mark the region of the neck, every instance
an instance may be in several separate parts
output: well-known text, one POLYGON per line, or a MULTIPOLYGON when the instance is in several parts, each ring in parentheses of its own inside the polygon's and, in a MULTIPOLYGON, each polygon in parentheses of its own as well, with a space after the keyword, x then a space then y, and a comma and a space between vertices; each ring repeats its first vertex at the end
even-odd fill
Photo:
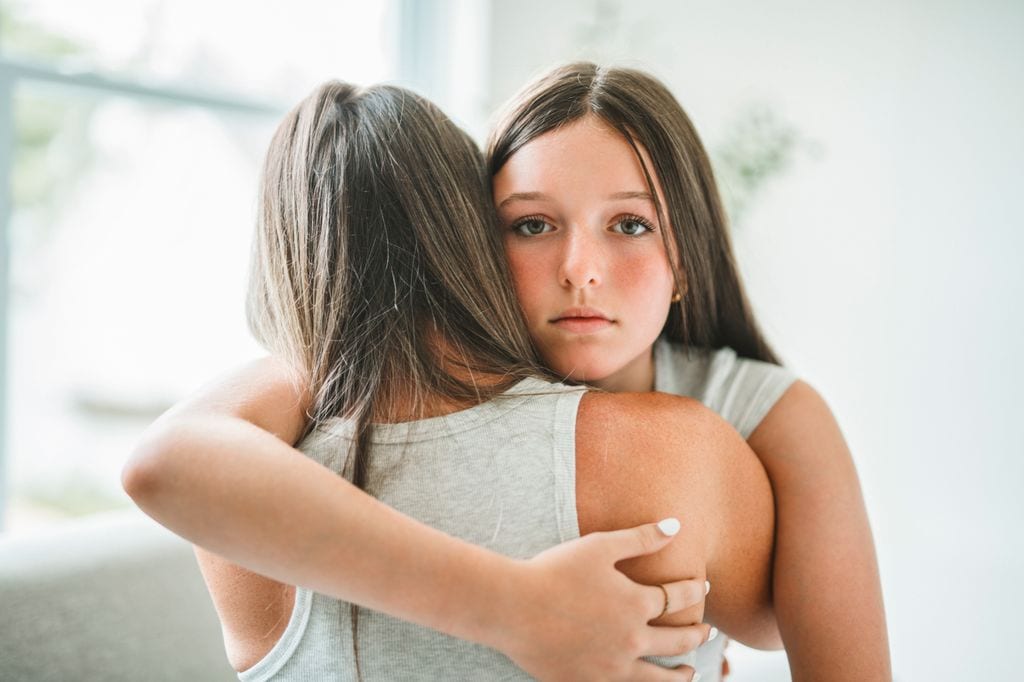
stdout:
MULTIPOLYGON (((396 382, 397 387, 385 404, 378 405, 372 421, 379 423, 397 423, 444 415, 476 406, 483 401, 474 397, 453 396, 425 387, 417 388, 407 379, 396 382)), ((511 383, 510 376, 478 372, 472 369, 473 360, 462 356, 455 350, 457 346, 435 329, 431 329, 427 335, 429 347, 437 369, 455 381, 478 389, 485 401, 492 393, 507 389, 511 383)))
POLYGON ((590 382, 593 386, 609 392, 652 392, 655 387, 655 372, 654 355, 652 346, 620 370, 600 380, 590 382))

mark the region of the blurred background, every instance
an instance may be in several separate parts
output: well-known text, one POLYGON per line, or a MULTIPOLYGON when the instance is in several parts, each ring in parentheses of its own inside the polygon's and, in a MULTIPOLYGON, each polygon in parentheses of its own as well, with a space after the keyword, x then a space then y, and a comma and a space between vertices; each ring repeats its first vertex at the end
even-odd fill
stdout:
MULTIPOLYGON (((418 88, 482 140, 491 113, 532 75, 558 62, 581 58, 643 68, 662 78, 682 102, 711 152, 733 222, 734 240, 749 293, 769 338, 789 365, 824 394, 843 426, 859 468, 878 547, 896 680, 1020 679, 1024 562, 1024 451, 1018 431, 1024 420, 1024 367, 1015 350, 1022 337, 1024 219, 1024 4, 1013 0, 900 0, 896 2, 520 0, 230 2, 226 0, 0 0, 0 222, 5 230, 0 272, 0 513, 5 534, 28 534, 64 520, 129 505, 119 486, 120 467, 140 431, 171 403, 219 372, 260 354, 244 326, 243 299, 259 162, 278 118, 316 84, 331 77, 365 83, 388 80, 418 88)), ((788 679, 785 657, 730 646, 735 681, 788 679)))

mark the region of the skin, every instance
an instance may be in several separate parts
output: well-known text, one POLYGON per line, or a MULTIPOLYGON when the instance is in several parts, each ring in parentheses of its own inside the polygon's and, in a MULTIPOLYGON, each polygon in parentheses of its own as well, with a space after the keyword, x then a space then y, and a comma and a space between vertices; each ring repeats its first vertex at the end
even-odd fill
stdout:
POLYGON ((497 649, 538 679, 690 680, 693 669, 666 670, 636 659, 643 655, 669 655, 691 650, 709 637, 709 621, 753 644, 776 637, 769 592, 773 520, 769 485, 762 467, 742 439, 718 417, 693 400, 657 394, 583 396, 577 419, 577 508, 582 539, 557 546, 526 561, 511 559, 442 534, 382 504, 290 446, 304 427, 306 397, 297 391, 289 370, 268 357, 211 383, 161 417, 145 434, 123 471, 124 489, 156 520, 205 549, 197 553, 221 620, 229 659, 241 671, 263 657, 280 637, 293 605, 294 583, 497 649), (685 520, 674 543, 657 534, 652 524, 616 530, 670 515, 685 520), (703 601, 705 576, 723 593, 715 602, 703 601), (666 584, 673 608, 662 618, 663 594, 654 584, 666 584), (626 454, 638 446, 648 454, 641 468, 626 454))
MULTIPOLYGON (((544 360, 556 372, 610 391, 654 391, 654 343, 667 317, 672 293, 671 256, 664 244, 639 160, 626 140, 598 119, 589 116, 532 140, 511 157, 492 181, 504 231, 504 241, 521 306, 544 360), (579 314, 589 317, 575 321, 570 317, 579 314)), ((774 604, 794 680, 883 680, 891 678, 887 634, 875 551, 854 463, 836 421, 823 399, 807 383, 796 381, 762 420, 748 441, 768 472, 776 499, 777 524, 774 569, 774 604)))
POLYGON ((611 391, 649 391, 653 388, 654 368, 650 349, 663 328, 675 286, 668 253, 659 230, 656 211, 643 176, 640 163, 625 140, 597 120, 588 119, 536 139, 514 154, 494 178, 494 192, 503 224, 506 252, 515 280, 517 294, 530 332, 547 364, 557 372, 611 391))
MULTIPOLYGON (((446 536, 392 510, 292 448, 305 425, 309 397, 297 392, 291 374, 271 358, 209 387, 162 417, 146 434, 124 471, 124 487, 149 515, 203 548, 196 552, 222 621, 229 659, 241 671, 265 655, 284 631, 298 584, 498 649, 539 679, 690 679, 691 669, 668 671, 636 659, 644 655, 669 655, 691 650, 710 636, 706 620, 755 645, 778 640, 770 602, 770 566, 773 520, 767 476, 751 451, 723 421, 692 400, 658 395, 584 395, 576 424, 577 510, 583 539, 560 545, 527 561, 512 560, 446 536), (685 518, 685 542, 667 543, 652 537, 652 525, 614 530, 671 514, 685 518), (715 581, 723 595, 705 608, 701 587, 706 577, 715 581), (634 446, 646 454, 642 470, 626 455, 634 446)), ((427 400, 432 415, 471 407, 427 400)), ((402 419, 402 400, 387 406, 382 418, 402 419)), ((427 341, 444 347, 445 338, 427 341)))
MULTIPOLYGON (((250 504, 281 491, 282 481, 291 480, 307 495, 314 472, 287 443, 301 427, 301 410, 281 411, 281 405, 297 403, 278 367, 270 360, 204 392, 161 420, 126 469, 126 487, 147 511, 176 531, 217 553, 198 553, 222 617, 231 660, 242 670, 266 653, 280 635, 293 598, 289 583, 315 585, 322 591, 506 651, 519 665, 545 679, 590 678, 583 667, 595 661, 587 654, 558 671, 558 656, 579 643, 565 640, 545 653, 527 647, 564 633, 550 614, 577 611, 582 601, 571 592, 585 583, 584 594, 612 594, 592 582, 617 573, 570 543, 539 557, 525 583, 493 556, 441 562, 435 582, 401 574, 402 556, 449 556, 407 526, 402 543, 346 555, 348 549, 378 543, 388 525, 409 523, 349 491, 337 476, 319 477, 332 500, 348 496, 329 519, 342 526, 315 526, 325 515, 295 520, 276 542, 266 536, 283 507, 250 504), (322 560, 296 563, 286 545, 298 526, 318 537, 346 538, 342 544, 323 546, 322 560), (262 472, 246 495, 227 500, 210 467, 238 485, 240 472, 262 472), (497 632, 492 629, 494 604, 505 615, 497 632), (305 468, 289 480, 283 461, 305 468), (494 594, 494 583, 520 586, 494 594), (551 608, 556 597, 565 597, 566 609, 551 608), (479 587, 480 574, 501 577, 479 587), (471 565, 454 580, 445 572, 471 565), (260 479, 274 483, 260 491, 260 479)), ((654 227, 653 208, 633 176, 617 187, 572 175, 589 167, 600 175, 631 166, 602 127, 591 120, 577 152, 594 152, 589 164, 563 148, 558 156, 575 161, 560 170, 566 193, 539 184, 511 192, 546 194, 505 204, 502 211, 538 203, 515 217, 542 215, 546 226, 519 227, 505 239, 530 329, 552 367, 614 391, 653 389, 652 346, 673 294, 669 257, 659 236, 651 240, 630 222, 643 217, 654 227), (599 318, 559 324, 571 308, 597 307, 581 317, 599 318)), ((739 449, 724 471, 721 445, 739 438, 729 429, 693 431, 693 404, 662 405, 667 396, 604 396, 585 398, 577 427, 578 509, 582 533, 623 527, 672 513, 688 520, 686 544, 672 545, 677 552, 617 563, 630 577, 654 583, 704 568, 719 587, 707 598, 706 620, 745 631, 749 641, 768 647, 778 640, 770 610, 756 605, 730 623, 729 611, 743 595, 766 595, 757 571, 745 578, 729 574, 735 567, 708 554, 763 547, 764 522, 772 514, 736 484, 744 475, 756 482, 756 470, 744 470, 739 449), (753 524, 747 535, 725 532, 725 522, 753 524), (706 513, 710 508, 726 509, 740 517, 706 513), (616 456, 641 451, 643 458, 616 456)), ((767 469, 779 499, 774 584, 776 611, 795 679, 890 679, 885 624, 871 538, 852 461, 829 409, 811 388, 798 381, 771 411, 749 440, 767 469)), ((602 626, 593 635, 608 634, 609 615, 590 614, 602 626)), ((659 593, 645 595, 647 610, 659 611, 659 593)), ((541 156, 533 157, 533 169, 556 168, 541 156)), ((536 151, 541 137, 513 156, 536 151)), ((698 613, 686 613, 676 623, 693 622, 698 613)))

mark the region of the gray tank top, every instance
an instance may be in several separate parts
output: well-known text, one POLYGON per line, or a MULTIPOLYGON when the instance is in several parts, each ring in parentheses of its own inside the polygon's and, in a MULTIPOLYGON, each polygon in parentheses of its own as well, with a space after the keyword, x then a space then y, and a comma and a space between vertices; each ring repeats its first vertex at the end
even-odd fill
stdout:
MULTIPOLYGON (((575 491, 575 420, 583 389, 527 379, 496 400, 453 414, 414 422, 375 426, 366 491, 401 512, 452 535, 512 557, 528 558, 557 544, 579 537, 575 491)), ((502 653, 361 607, 358 626, 359 660, 363 680, 532 680, 502 653)), ((722 415, 746 437, 794 379, 785 369, 738 358, 727 348, 712 354, 689 353, 661 341, 656 348, 656 390, 697 398, 722 415)), ((297 587, 291 618, 281 638, 262 660, 238 676, 244 682, 270 679, 327 682, 355 680, 354 649, 349 604, 297 587)), ((351 424, 337 419, 314 432, 298 446, 307 456, 350 479, 353 473, 347 455, 352 433, 351 424)), ((648 659, 666 666, 693 664, 706 680, 719 680, 724 636, 683 657, 648 659)))
MULTIPOLYGON (((367 492, 398 510, 444 532, 512 557, 527 559, 552 546, 579 537, 575 496, 575 421, 582 389, 528 379, 493 401, 449 415, 414 422, 375 426, 367 473, 367 492)), ((358 653, 362 680, 531 680, 502 653, 361 607, 358 624, 358 653)), ((238 677, 245 682, 270 679, 326 682, 355 680, 354 649, 349 604, 298 587, 294 607, 284 634, 266 657, 238 677)), ((306 455, 351 479, 352 471, 347 454, 352 432, 350 423, 338 420, 314 432, 298 446, 306 455)))
POLYGON ((712 350, 689 349, 661 339, 655 346, 655 390, 696 399, 730 423, 747 440, 768 412, 797 378, 788 368, 768 363, 739 357, 731 348, 712 350))

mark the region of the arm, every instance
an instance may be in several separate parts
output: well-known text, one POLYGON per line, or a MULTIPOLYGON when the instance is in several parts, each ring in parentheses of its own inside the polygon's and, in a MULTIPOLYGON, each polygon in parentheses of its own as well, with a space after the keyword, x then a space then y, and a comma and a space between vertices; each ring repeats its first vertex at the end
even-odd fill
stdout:
MULTIPOLYGON (((707 577, 713 586, 706 602, 706 619, 740 641, 761 647, 779 646, 778 633, 771 605, 771 570, 774 524, 772 492, 763 467, 740 435, 718 416, 692 399, 653 393, 649 394, 599 394, 586 397, 580 407, 577 431, 577 499, 581 532, 626 526, 653 513, 677 516, 684 526, 679 539, 663 552, 621 563, 620 568, 636 581, 652 585, 673 576, 707 577)), ((700 619, 700 609, 684 615, 700 619)))
MULTIPOLYGON (((150 516, 203 548, 283 584, 298 585, 382 611, 398 611, 400 616, 475 641, 488 637, 488 623, 472 620, 484 614, 469 607, 491 597, 488 582, 506 575, 510 566, 499 556, 453 538, 395 512, 287 444, 302 432, 306 402, 283 367, 257 363, 224 381, 213 384, 161 417, 145 434, 124 471, 125 489, 150 516), (437 589, 422 590, 423 579, 433 583, 437 589)), ((211 558, 199 552, 206 571, 211 558)))
POLYGON ((748 439, 767 470, 775 494, 777 515, 774 591, 776 614, 786 647, 794 680, 891 680, 887 634, 875 551, 857 474, 848 448, 834 418, 823 399, 807 384, 799 381, 788 390, 748 439))
MULTIPOLYGON (((210 385, 160 418, 144 435, 123 472, 124 487, 144 511, 175 532, 205 549, 197 552, 225 627, 226 640, 265 630, 229 616, 234 610, 256 601, 258 609, 269 602, 278 628, 283 629, 282 615, 291 611, 289 585, 299 585, 500 650, 535 677, 565 680, 567 670, 584 679, 687 679, 687 673, 662 670, 635 660, 640 655, 681 653, 685 628, 655 628, 646 624, 662 607, 661 591, 634 584, 614 568, 616 561, 659 549, 669 542, 652 525, 585 538, 553 548, 527 561, 513 560, 432 529, 387 507, 288 445, 303 431, 307 401, 282 364, 268 357, 210 385), (608 674, 615 669, 626 672, 618 678, 608 674), (602 593, 601 601, 587 598, 602 593)), ((259 646, 238 646, 231 662, 242 670, 268 651, 276 636, 259 646)), ((674 610, 693 603, 684 597, 694 585, 670 585, 674 610)))

